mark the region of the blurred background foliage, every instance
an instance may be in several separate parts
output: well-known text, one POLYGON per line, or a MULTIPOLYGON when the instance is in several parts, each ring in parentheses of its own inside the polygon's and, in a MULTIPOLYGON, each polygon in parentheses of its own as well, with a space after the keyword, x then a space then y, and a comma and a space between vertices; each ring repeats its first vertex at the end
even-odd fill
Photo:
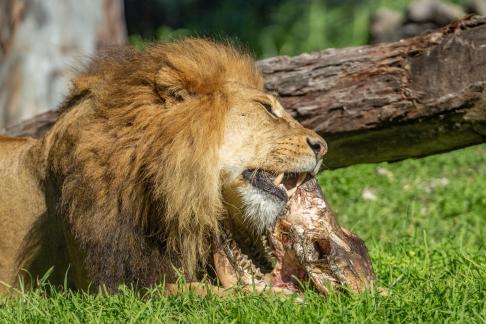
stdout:
MULTIPOLYGON (((206 36, 218 39, 229 39, 247 46, 257 57, 261 58, 278 55, 292 55, 332 47, 343 47, 367 44, 369 40, 369 27, 371 15, 379 8, 384 7, 400 11, 404 11, 410 0, 234 0, 230 1, 218 0, 147 0, 142 2, 137 0, 125 0, 127 25, 131 44, 141 46, 148 40, 169 40, 187 36, 206 36)), ((448 2, 464 5, 471 1, 465 0, 457 0, 448 2)))

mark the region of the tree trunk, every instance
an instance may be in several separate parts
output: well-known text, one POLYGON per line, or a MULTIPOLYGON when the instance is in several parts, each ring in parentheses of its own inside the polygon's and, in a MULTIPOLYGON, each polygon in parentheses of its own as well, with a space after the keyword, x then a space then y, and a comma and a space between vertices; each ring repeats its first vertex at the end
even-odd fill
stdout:
MULTIPOLYGON (((266 88, 278 96, 284 107, 305 126, 314 129, 328 141, 329 151, 324 163, 330 169, 359 163, 393 161, 447 151, 484 142, 486 138, 486 17, 470 17, 431 33, 394 43, 341 49, 330 49, 315 53, 301 55, 291 58, 283 56, 257 62, 266 79, 266 88)), ((10 134, 39 136, 55 119, 55 112, 9 129, 10 134)))
POLYGON ((121 0, 84 1, 74 0, 1 0, 0 5, 0 129, 40 112, 46 111, 58 105, 67 92, 74 69, 82 64, 101 47, 122 44, 126 39, 122 4, 121 0))

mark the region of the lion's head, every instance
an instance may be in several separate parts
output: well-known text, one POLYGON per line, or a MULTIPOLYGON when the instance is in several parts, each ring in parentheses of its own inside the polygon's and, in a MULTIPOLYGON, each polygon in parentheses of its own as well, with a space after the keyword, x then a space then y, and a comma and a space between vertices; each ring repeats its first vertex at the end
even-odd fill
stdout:
POLYGON ((255 85, 251 87, 237 82, 232 82, 226 85, 230 99, 230 108, 227 112, 224 135, 224 139, 220 148, 222 191, 226 208, 233 217, 239 217, 256 231, 260 231, 273 224, 285 206, 289 198, 308 173, 314 174, 318 171, 321 160, 327 149, 325 141, 313 131, 303 127, 285 111, 276 98, 255 85))
MULTIPOLYGON (((142 284, 151 284, 175 266, 179 268, 189 277, 194 277, 207 262, 211 245, 220 237, 222 226, 233 231, 237 240, 247 241, 273 224, 298 186, 308 174, 315 174, 327 149, 325 141, 314 132, 303 127, 284 110, 275 97, 264 91, 262 77, 251 58, 231 46, 198 39, 188 39, 178 42, 154 45, 143 50, 128 49, 110 53, 95 59, 86 71, 74 80, 71 94, 63 104, 61 117, 42 142, 46 149, 48 173, 59 188, 59 210, 67 221, 76 245, 84 252, 89 273, 94 282, 117 285, 122 282, 136 281, 142 284)), ((248 243, 249 249, 259 242, 248 243)))

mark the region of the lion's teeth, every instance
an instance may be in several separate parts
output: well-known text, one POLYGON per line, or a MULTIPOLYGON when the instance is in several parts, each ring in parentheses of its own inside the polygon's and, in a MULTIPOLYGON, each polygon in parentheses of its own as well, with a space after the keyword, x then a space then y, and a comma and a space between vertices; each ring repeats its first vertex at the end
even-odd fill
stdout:
POLYGON ((312 172, 310 173, 314 176, 317 175, 317 174, 319 171, 322 164, 322 160, 323 159, 319 160, 316 166, 312 172))
POLYGON ((278 175, 275 179, 273 183, 274 185, 278 187, 281 183, 283 179, 284 175, 284 173, 282 173, 278 175))
POLYGON ((295 187, 287 191, 287 194, 289 198, 294 194, 297 189, 297 187, 295 187))
POLYGON ((305 179, 307 175, 307 173, 300 173, 296 183, 296 187, 300 186, 303 182, 305 179))

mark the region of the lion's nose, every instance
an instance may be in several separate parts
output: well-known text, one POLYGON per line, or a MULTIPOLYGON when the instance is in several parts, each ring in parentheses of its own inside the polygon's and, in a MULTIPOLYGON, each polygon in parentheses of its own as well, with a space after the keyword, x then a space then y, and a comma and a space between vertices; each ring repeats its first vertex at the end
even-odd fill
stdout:
POLYGON ((320 160, 324 155, 327 151, 327 145, 325 141, 323 139, 319 138, 315 138, 307 137, 306 139, 307 143, 315 155, 317 160, 320 160))

